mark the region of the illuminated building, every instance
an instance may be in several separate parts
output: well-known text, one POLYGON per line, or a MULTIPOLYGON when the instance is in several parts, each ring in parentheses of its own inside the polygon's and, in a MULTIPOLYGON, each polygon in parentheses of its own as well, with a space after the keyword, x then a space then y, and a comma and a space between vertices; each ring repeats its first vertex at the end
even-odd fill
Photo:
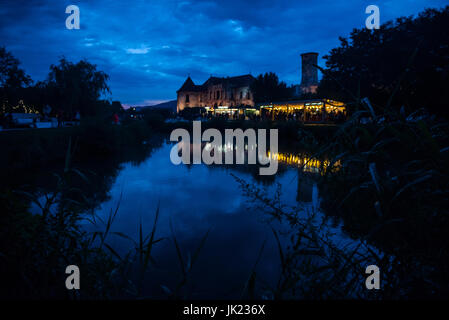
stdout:
POLYGON ((344 118, 346 115, 346 109, 344 103, 328 99, 313 99, 311 100, 293 100, 278 102, 262 103, 257 106, 262 114, 267 118, 271 118, 273 120, 283 117, 290 119, 298 120, 304 122, 324 122, 336 120, 339 118, 344 118))
POLYGON ((318 87, 318 73, 317 66, 318 53, 311 52, 301 54, 302 70, 301 84, 293 86, 295 100, 281 101, 269 101, 255 105, 251 85, 256 79, 250 75, 223 78, 211 77, 201 85, 196 85, 189 76, 177 93, 177 113, 189 108, 201 108, 203 114, 215 117, 224 117, 228 119, 260 119, 283 120, 293 120, 305 122, 339 122, 346 118, 346 108, 342 102, 326 99, 298 100, 302 94, 315 94, 318 87))
POLYGON ((214 77, 210 77, 206 82, 201 85, 195 85, 189 76, 182 86, 177 92, 177 111, 178 113, 186 108, 190 108, 201 107, 219 113, 227 113, 254 106, 254 96, 250 89, 251 85, 255 79, 250 75, 222 78, 214 77))

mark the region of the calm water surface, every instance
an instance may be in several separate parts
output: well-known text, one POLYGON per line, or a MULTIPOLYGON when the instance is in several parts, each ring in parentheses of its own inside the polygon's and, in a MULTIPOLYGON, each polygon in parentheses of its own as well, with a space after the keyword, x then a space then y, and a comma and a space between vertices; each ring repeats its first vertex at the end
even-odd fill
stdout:
MULTIPOLYGON (((172 288, 180 281, 181 271, 174 244, 171 238, 170 223, 171 222, 185 261, 194 253, 204 235, 210 228, 210 233, 195 265, 188 285, 186 289, 190 298, 239 298, 255 263, 261 247, 266 242, 261 258, 256 270, 258 278, 263 280, 266 284, 274 287, 279 276, 280 268, 279 252, 269 223, 265 214, 254 208, 245 196, 232 174, 250 183, 254 183, 273 195, 279 182, 282 189, 281 199, 284 204, 295 206, 300 200, 306 208, 317 204, 318 192, 312 178, 298 176, 298 168, 290 160, 290 165, 281 167, 278 173, 268 181, 262 182, 255 179, 256 175, 249 172, 242 166, 231 167, 199 165, 173 165, 169 156, 172 145, 166 144, 153 152, 151 156, 137 166, 126 162, 111 187, 109 200, 101 204, 96 213, 104 219, 121 203, 112 229, 138 240, 140 220, 144 228, 144 234, 150 234, 158 204, 160 202, 160 215, 156 233, 156 238, 167 238, 155 245, 152 255, 157 264, 147 275, 145 295, 151 297, 162 297, 166 296, 160 285, 172 288)), ((130 241, 111 234, 107 242, 121 254, 128 252, 133 246, 130 241)))

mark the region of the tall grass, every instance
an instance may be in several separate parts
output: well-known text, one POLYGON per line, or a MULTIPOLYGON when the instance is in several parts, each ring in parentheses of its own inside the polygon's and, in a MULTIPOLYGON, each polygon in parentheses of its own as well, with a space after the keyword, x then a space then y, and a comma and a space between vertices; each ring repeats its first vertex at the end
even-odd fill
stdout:
MULTIPOLYGON (((273 238, 277 245, 279 254, 280 273, 278 280, 274 287, 258 279, 263 287, 264 297, 270 299, 316 299, 369 297, 369 293, 363 290, 364 278, 364 265, 376 262, 375 258, 369 252, 373 249, 364 241, 342 245, 335 240, 335 231, 327 221, 324 216, 314 209, 302 205, 293 207, 287 206, 282 203, 279 196, 271 196, 257 186, 250 184, 235 176, 243 191, 250 201, 252 207, 263 212, 274 221, 283 226, 282 230, 277 230, 272 226, 273 238)), ((280 188, 275 193, 280 194, 280 188)))
POLYGON ((375 112, 368 99, 359 99, 360 104, 357 112, 324 143, 321 139, 315 139, 314 133, 303 134, 302 144, 307 146, 318 160, 325 153, 332 165, 320 169, 320 174, 316 176, 322 195, 321 209, 325 216, 304 207, 290 208, 283 205, 277 195, 267 195, 255 186, 237 178, 247 197, 273 218, 290 226, 288 245, 283 247, 279 231, 273 230, 273 236, 279 247, 281 275, 276 288, 268 288, 274 298, 360 298, 371 299, 436 298, 449 297, 449 239, 446 234, 449 229, 448 195, 449 187, 449 123, 431 116, 422 110, 408 115, 402 108, 398 110, 391 107, 375 112), (382 288, 378 291, 367 291, 364 284, 366 276, 364 270, 370 263, 380 267, 382 278, 382 288), (334 217, 334 222, 342 222, 343 232, 353 239, 350 246, 336 243, 328 217, 334 217), (339 163, 338 170, 333 168, 335 163, 339 163))
POLYGON ((322 184, 325 195, 324 207, 329 214, 341 217, 345 223, 345 229, 353 236, 363 236, 387 253, 397 257, 397 272, 407 284, 403 288, 411 297, 433 296, 436 292, 447 297, 449 293, 449 241, 446 234, 449 229, 448 209, 449 173, 447 165, 449 158, 447 147, 449 143, 448 123, 434 118, 424 113, 407 114, 403 111, 386 110, 382 114, 376 115, 371 110, 369 101, 365 99, 364 104, 368 110, 358 112, 340 130, 332 142, 335 156, 342 164, 341 170, 325 176, 322 184), (362 116, 369 113, 373 122, 365 125, 359 121, 362 116))
MULTIPOLYGON (((69 138, 62 174, 56 176, 57 184, 53 191, 29 191, 17 190, 0 195, 0 204, 4 210, 0 216, 0 272, 7 276, 0 291, 1 298, 62 299, 60 298, 81 299, 143 298, 146 277, 151 273, 150 266, 156 266, 157 262, 153 255, 154 247, 166 239, 157 236, 157 228, 160 212, 159 203, 154 216, 154 223, 147 235, 142 220, 139 225, 138 240, 114 230, 114 222, 120 210, 122 195, 107 217, 103 218, 94 212, 95 204, 82 188, 74 187, 73 180, 80 179, 86 184, 90 183, 88 177, 72 166, 74 145, 69 138), (82 290, 66 290, 65 285, 65 268, 73 263, 81 269, 82 290), (119 237, 129 241, 129 250, 124 253, 118 252, 110 243, 110 237, 119 237), (30 213, 29 202, 39 209, 38 213, 30 213), (89 232, 85 222, 91 223, 94 230, 89 232)), ((188 255, 187 261, 183 260, 179 244, 173 232, 172 238, 182 265, 182 282, 171 291, 165 287, 168 298, 179 298, 181 292, 207 238, 208 233, 202 238, 199 246, 192 256, 188 255)))

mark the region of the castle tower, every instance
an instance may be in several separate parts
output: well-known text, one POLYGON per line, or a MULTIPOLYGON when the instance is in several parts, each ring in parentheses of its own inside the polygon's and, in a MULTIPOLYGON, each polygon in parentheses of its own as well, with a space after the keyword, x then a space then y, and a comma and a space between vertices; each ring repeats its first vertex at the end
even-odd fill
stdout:
POLYGON ((318 69, 314 66, 317 65, 318 53, 314 52, 305 53, 301 54, 302 70, 302 78, 300 86, 301 93, 316 93, 318 86, 318 69))

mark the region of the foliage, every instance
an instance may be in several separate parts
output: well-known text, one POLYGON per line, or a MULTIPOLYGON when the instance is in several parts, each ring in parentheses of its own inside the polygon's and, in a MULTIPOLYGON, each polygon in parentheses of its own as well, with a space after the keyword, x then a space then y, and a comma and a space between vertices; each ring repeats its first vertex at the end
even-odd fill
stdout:
MULTIPOLYGON (((275 286, 266 283, 258 277, 253 281, 261 284, 264 298, 277 300, 288 299, 314 299, 318 300, 329 299, 378 299, 379 295, 364 288, 365 278, 364 268, 368 265, 377 263, 384 268, 384 264, 379 263, 383 255, 378 256, 368 243, 363 240, 346 243, 336 233, 335 229, 318 210, 315 206, 309 207, 303 204, 296 206, 287 206, 281 202, 281 188, 280 184, 273 195, 269 195, 264 190, 239 178, 235 177, 247 197, 252 208, 256 208, 267 215, 279 253, 280 274, 275 286)), ((389 281, 385 276, 382 281, 389 281)))
POLYGON ((278 76, 275 73, 269 72, 270 73, 260 74, 251 85, 251 89, 254 95, 255 102, 270 102, 274 101, 285 100, 291 97, 292 93, 290 88, 288 88, 285 82, 279 80, 278 76))
MULTIPOLYGON (((331 50, 326 59, 326 68, 323 72, 323 78, 319 87, 319 95, 353 103, 359 97, 370 97, 375 110, 380 110, 389 106, 404 107, 407 112, 412 112, 424 107, 431 112, 448 117, 447 104, 449 97, 447 88, 449 83, 449 6, 442 9, 427 9, 416 17, 405 17, 399 18, 394 22, 388 22, 382 25, 379 30, 354 29, 348 38, 340 38, 340 46, 331 50)), ((354 111, 359 104, 350 104, 349 107, 354 111)))
POLYGON ((364 110, 357 113, 324 143, 315 140, 314 133, 309 133, 304 142, 308 142, 315 152, 313 158, 320 159, 324 154, 329 158, 330 166, 320 168, 320 173, 317 177, 322 197, 320 207, 299 204, 295 206, 286 206, 281 200, 279 188, 273 196, 256 186, 236 178, 252 205, 270 217, 270 224, 285 226, 277 230, 273 226, 273 234, 278 244, 280 256, 281 274, 276 287, 267 286, 261 278, 256 281, 263 286, 267 296, 276 299, 326 299, 345 298, 380 299, 441 298, 449 296, 449 242, 447 236, 449 225, 449 205, 447 195, 449 191, 449 172, 447 168, 449 144, 449 124, 426 115, 398 113, 394 111, 382 114, 370 114, 369 100, 365 100, 364 110), (364 286, 366 277, 365 268, 373 263, 381 269, 381 290, 368 291, 364 286), (369 114, 373 117, 373 123, 363 124, 360 120, 369 114), (343 233, 338 231, 341 222, 343 233))
POLYGON ((201 107, 197 107, 195 108, 186 108, 180 111, 178 114, 181 117, 188 120, 194 120, 200 117, 202 113, 206 112, 205 111, 205 108, 201 107))
POLYGON ((67 142, 71 136, 76 147, 73 157, 77 161, 85 160, 102 159, 113 156, 120 157, 125 152, 133 152, 128 149, 138 149, 143 147, 143 143, 159 135, 142 120, 126 122, 121 125, 113 125, 107 116, 106 118, 84 118, 80 126, 63 128, 39 129, 0 132, 0 143, 2 147, 2 156, 0 160, 0 174, 6 173, 10 170, 21 170, 33 168, 41 168, 64 161, 67 142))
POLYGON ((107 82, 109 76, 102 71, 98 71, 96 66, 83 59, 75 64, 63 58, 61 58, 58 65, 51 65, 47 83, 47 88, 50 92, 51 106, 61 108, 67 115, 73 115, 78 111, 84 116, 90 116, 98 114, 95 109, 92 108, 99 99, 101 95, 110 91, 107 82))
POLYGON ((2 211, 0 218, 0 272, 8 277, 3 281, 0 296, 4 298, 75 299, 104 299, 122 297, 137 297, 142 293, 136 289, 143 280, 148 268, 154 261, 151 255, 151 247, 162 240, 155 237, 156 227, 159 210, 157 210, 154 224, 150 236, 145 236, 140 224, 141 238, 137 242, 123 234, 112 231, 112 225, 120 207, 120 201, 105 220, 93 213, 100 202, 104 201, 102 193, 108 191, 111 183, 106 176, 113 175, 115 171, 97 175, 77 169, 73 164, 79 140, 70 138, 66 151, 65 164, 61 174, 54 172, 52 176, 47 178, 49 186, 45 188, 30 189, 23 185, 19 187, 0 186, 0 204, 2 211), (70 291, 65 288, 65 268, 72 264, 77 265, 82 271, 82 291, 70 291), (128 253, 122 257, 108 244, 110 236, 120 237, 134 241, 128 253), (136 283, 131 282, 131 274, 136 268, 141 271, 136 283), (93 231, 88 231, 87 222, 92 223, 93 231), (104 183, 109 185, 105 190, 101 190, 104 183))
POLYGON ((0 47, 0 104, 1 102, 0 113, 10 112, 19 102, 21 100, 20 95, 22 88, 31 84, 32 82, 31 78, 20 68, 20 62, 8 51, 4 47, 0 47))
POLYGON ((32 82, 30 78, 19 66, 20 62, 9 52, 3 47, 0 47, 0 87, 5 88, 19 88, 28 85, 32 82))
POLYGON ((371 111, 367 110, 357 113, 337 133, 331 143, 332 152, 335 156, 333 161, 340 161, 342 165, 339 171, 325 176, 322 184, 325 195, 324 207, 329 215, 340 217, 344 220, 344 229, 354 237, 363 237, 383 251, 397 259, 398 276, 408 277, 408 283, 402 285, 404 292, 408 290, 408 295, 419 297, 431 296, 437 292, 442 296, 448 296, 449 246, 447 232, 449 225, 448 213, 449 172, 446 165, 448 161, 449 127, 447 122, 437 121, 427 116, 409 115, 393 112, 374 116, 374 123, 362 125, 358 119, 371 111))
POLYGON ((50 116, 60 116, 72 120, 78 111, 82 117, 103 116, 109 116, 114 113, 123 114, 123 109, 119 101, 110 102, 102 99, 110 91, 107 83, 109 76, 102 71, 97 70, 97 66, 90 63, 86 60, 81 60, 77 64, 61 58, 58 65, 51 65, 47 80, 38 82, 33 85, 31 79, 19 66, 19 61, 9 52, 4 48, 0 48, 0 94, 1 104, 0 115, 10 112, 26 113, 37 112, 42 114, 45 106, 49 105, 52 109, 50 116))
POLYGON ((144 119, 148 125, 152 128, 160 130, 164 125, 165 120, 170 117, 170 111, 168 110, 147 108, 144 112, 143 110, 143 115, 144 119))

